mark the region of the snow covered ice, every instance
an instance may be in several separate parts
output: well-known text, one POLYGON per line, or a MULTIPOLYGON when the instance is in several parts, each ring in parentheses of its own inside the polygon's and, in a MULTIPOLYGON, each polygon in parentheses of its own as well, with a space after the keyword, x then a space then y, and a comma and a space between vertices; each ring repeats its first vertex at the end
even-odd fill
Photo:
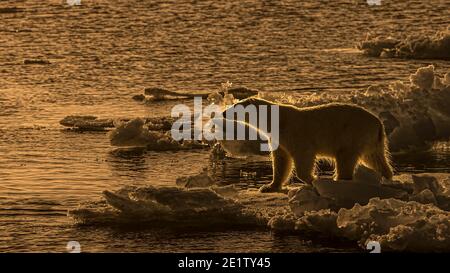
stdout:
POLYGON ((450 25, 445 30, 439 31, 433 36, 428 36, 421 34, 411 35, 403 39, 397 39, 390 37, 383 37, 379 36, 375 37, 367 37, 365 41, 361 42, 356 46, 366 54, 366 55, 374 57, 395 58, 418 59, 433 59, 450 60, 450 25))
POLYGON ((160 131, 150 130, 142 118, 136 118, 129 121, 117 124, 115 129, 109 132, 110 143, 114 146, 131 147, 145 147, 149 150, 158 151, 177 150, 201 148, 205 148, 207 146, 194 140, 187 140, 180 142, 174 140, 171 136, 169 131, 160 131))
POLYGON ((212 229, 217 228, 223 229, 249 227, 264 227, 266 222, 253 212, 245 209, 244 205, 232 199, 226 198, 216 193, 213 189, 205 188, 186 189, 175 187, 126 187, 116 192, 105 191, 103 195, 106 202, 90 203, 68 213, 78 224, 91 225, 106 225, 110 226, 121 225, 134 225, 138 224, 143 227, 164 227, 169 228, 192 227, 212 229))
POLYGON ((226 186, 211 185, 212 180, 205 171, 199 175, 181 179, 178 183, 179 187, 125 187, 115 192, 105 191, 103 195, 104 200, 83 204, 77 209, 69 211, 69 215, 74 219, 77 224, 99 226, 136 225, 147 228, 172 228, 187 227, 203 229, 262 229, 266 227, 276 232, 292 233, 312 238, 330 238, 358 243, 363 249, 368 241, 379 241, 384 251, 450 251, 450 174, 399 175, 395 176, 393 181, 385 181, 372 171, 364 167, 359 167, 355 181, 337 181, 319 180, 312 184, 291 188, 288 195, 281 193, 261 194, 256 189, 240 190, 232 185, 226 186), (182 183, 187 181, 191 184, 182 183))
POLYGON ((316 180, 312 187, 308 185, 289 191, 290 214, 274 216, 267 224, 275 231, 308 234, 320 237, 344 239, 357 242, 363 249, 370 240, 380 242, 382 249, 386 251, 416 251, 420 252, 445 251, 450 251, 450 174, 429 174, 396 176, 393 181, 382 181, 378 184, 374 184, 377 178, 365 169, 359 169, 368 180, 375 180, 369 183, 362 181, 336 181, 322 184, 316 180))

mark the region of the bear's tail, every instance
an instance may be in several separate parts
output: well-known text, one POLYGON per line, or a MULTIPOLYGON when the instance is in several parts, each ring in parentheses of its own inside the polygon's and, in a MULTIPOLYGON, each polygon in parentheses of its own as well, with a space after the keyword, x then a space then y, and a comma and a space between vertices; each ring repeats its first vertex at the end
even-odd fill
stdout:
POLYGON ((392 179, 393 175, 393 168, 391 164, 387 136, 386 137, 384 126, 380 120, 379 130, 376 143, 371 152, 364 156, 364 161, 371 167, 377 171, 383 176, 388 179, 392 179))

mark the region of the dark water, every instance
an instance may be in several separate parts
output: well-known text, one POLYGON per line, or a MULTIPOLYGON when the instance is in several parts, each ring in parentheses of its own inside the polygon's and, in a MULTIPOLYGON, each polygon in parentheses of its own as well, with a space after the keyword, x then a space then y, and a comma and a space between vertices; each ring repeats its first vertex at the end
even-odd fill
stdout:
MULTIPOLYGON (((326 244, 308 243, 297 237, 276 236, 264 230, 210 232, 137 230, 120 230, 100 228, 80 228, 72 225, 65 212, 82 202, 98 199, 102 191, 116 189, 126 185, 174 185, 178 176, 195 174, 210 165, 208 151, 154 152, 118 151, 110 146, 105 133, 80 133, 62 130, 57 121, 69 114, 90 114, 105 117, 167 116, 175 102, 166 102, 144 105, 132 101, 130 96, 141 93, 144 87, 156 86, 178 91, 214 91, 227 81, 268 92, 285 92, 289 95, 300 96, 300 90, 342 91, 361 90, 374 83, 385 83, 392 80, 404 80, 420 66, 434 64, 439 74, 449 70, 450 63, 445 61, 378 59, 363 57, 352 47, 368 33, 399 36, 415 33, 431 34, 446 27, 450 16, 449 1, 383 1, 381 6, 369 7, 365 1, 160 1, 96 1, 82 0, 82 6, 70 7, 59 1, 1 1, 0 8, 17 7, 14 11, 2 10, 0 17, 0 251, 64 251, 68 240, 78 240, 86 251, 329 251, 326 244), (24 65, 23 60, 37 58, 49 60, 48 65, 24 65)), ((266 163, 232 160, 215 164, 215 176, 224 183, 240 183, 244 186, 256 187, 270 180, 270 166, 266 163)), ((430 152, 394 156, 394 161, 398 172, 449 172, 450 153, 448 144, 442 143, 430 152)))

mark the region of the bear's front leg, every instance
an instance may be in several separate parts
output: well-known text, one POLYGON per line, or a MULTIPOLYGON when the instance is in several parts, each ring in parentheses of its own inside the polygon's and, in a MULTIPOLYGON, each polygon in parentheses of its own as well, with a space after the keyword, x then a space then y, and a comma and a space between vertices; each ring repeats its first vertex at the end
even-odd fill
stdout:
POLYGON ((293 161, 289 154, 284 150, 279 146, 278 149, 272 152, 273 179, 271 183, 263 186, 258 190, 263 193, 274 192, 278 192, 282 190, 283 183, 289 180, 292 170, 293 161))

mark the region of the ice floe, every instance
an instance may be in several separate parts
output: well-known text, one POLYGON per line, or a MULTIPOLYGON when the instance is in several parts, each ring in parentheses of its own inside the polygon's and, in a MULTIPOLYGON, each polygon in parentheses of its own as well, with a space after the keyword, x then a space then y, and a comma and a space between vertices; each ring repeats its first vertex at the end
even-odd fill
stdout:
POLYGON ((403 39, 397 39, 390 37, 373 37, 368 36, 365 41, 361 42, 356 46, 368 56, 390 58, 424 59, 435 59, 450 60, 450 25, 447 29, 437 32, 434 36, 416 35, 411 35, 403 39))
POLYGON ((224 98, 226 99, 231 97, 233 99, 244 99, 248 97, 257 95, 259 91, 243 87, 230 88, 230 86, 225 89, 223 88, 219 91, 211 93, 199 93, 177 92, 168 90, 163 88, 155 87, 151 87, 145 88, 143 94, 137 94, 132 96, 132 99, 137 101, 148 102, 150 103, 155 101, 170 100, 188 98, 201 97, 204 99, 208 99, 213 100, 216 94, 220 95, 220 100, 224 98))
POLYGON ((122 147, 145 147, 149 150, 158 151, 179 150, 188 149, 205 148, 207 145, 194 140, 186 140, 179 142, 174 140, 171 136, 170 131, 162 131, 150 130, 150 128, 154 129, 155 124, 150 122, 148 124, 153 127, 149 127, 142 118, 136 118, 129 121, 121 122, 115 125, 117 127, 108 133, 111 145, 122 147))
POLYGON ((132 96, 132 99, 137 101, 150 102, 168 100, 192 98, 196 97, 200 97, 204 99, 213 99, 215 93, 216 94, 220 95, 220 99, 230 97, 230 95, 232 99, 244 99, 258 94, 258 91, 243 86, 239 87, 232 88, 229 86, 224 90, 223 88, 219 91, 211 93, 195 93, 181 92, 171 91, 163 88, 155 87, 149 87, 145 88, 143 94, 137 94, 132 96))
POLYGON ((92 131, 100 131, 105 130, 109 128, 114 128, 114 119, 100 119, 96 116, 92 116, 70 115, 72 116, 67 116, 60 121, 60 124, 64 126, 81 130, 92 131))
MULTIPOLYGON (((76 129, 84 131, 101 131, 110 129, 122 124, 131 120, 132 119, 126 118, 118 118, 114 119, 110 118, 99 118, 95 116, 85 115, 70 115, 62 119, 59 123, 63 126, 73 129, 76 129)), ((146 118, 141 118, 144 122, 146 126, 149 130, 158 131, 168 131, 170 130, 175 119, 170 117, 150 117, 146 118)))
POLYGON ((265 227, 265 221, 261 220, 255 213, 245 210, 245 206, 231 199, 220 196, 213 190, 208 188, 192 189, 186 189, 174 187, 163 187, 159 188, 148 186, 146 187, 127 187, 115 192, 105 191, 103 195, 106 203, 92 203, 84 207, 69 211, 69 215, 79 224, 90 225, 138 225, 148 227, 181 228, 195 227, 212 229, 217 228, 241 228, 246 226, 255 227, 265 227))
POLYGON ((196 176, 181 178, 177 181, 178 187, 125 187, 114 192, 104 191, 102 201, 86 203, 67 213, 79 225, 109 226, 128 225, 141 228, 177 228, 224 229, 228 230, 245 228, 254 229, 262 229, 267 228, 272 231, 295 234, 307 238, 342 240, 359 244, 364 249, 368 241, 378 241, 381 245, 382 251, 450 251, 450 174, 428 174, 395 176, 393 181, 385 181, 374 172, 362 166, 356 172, 354 181, 331 181, 320 179, 311 185, 304 185, 292 188, 287 195, 282 193, 261 194, 255 189, 239 189, 233 185, 219 186, 209 177, 206 170, 196 176))
POLYGON ((352 240, 358 240, 363 246, 369 241, 379 241, 383 250, 410 251, 446 251, 450 250, 450 213, 439 209, 432 205, 418 203, 413 201, 409 202, 393 199, 385 199, 373 198, 367 205, 363 206, 356 204, 352 209, 341 209, 337 215, 336 223, 343 236, 352 240))
POLYGON ((319 180, 312 184, 289 191, 289 202, 292 212, 284 215, 278 215, 269 220, 268 224, 274 231, 310 234, 321 237, 344 239, 358 242, 363 249, 369 241, 378 241, 384 251, 417 251, 422 252, 450 250, 450 215, 449 174, 437 174, 403 175, 399 177, 394 177, 394 181, 377 181, 375 174, 371 175, 369 171, 363 168, 359 170, 359 179, 365 177, 374 180, 370 182, 361 180, 347 181, 329 181, 319 180))
POLYGON ((74 115, 66 117, 60 121, 60 124, 71 129, 83 131, 109 131, 108 136, 112 146, 121 147, 145 147, 149 150, 158 151, 196 149, 210 147, 206 144, 195 140, 188 140, 179 142, 174 140, 171 136, 170 132, 174 119, 170 117, 136 118, 130 119, 123 118, 121 119, 101 119, 94 116, 85 116, 74 115))
POLYGON ((450 213, 440 209, 430 204, 423 204, 412 201, 405 201, 392 198, 382 199, 377 197, 371 199, 367 205, 355 204, 351 209, 342 208, 337 211, 326 209, 304 212, 300 217, 292 214, 274 216, 269 222, 269 226, 275 231, 299 233, 303 235, 309 234, 317 237, 342 239, 356 242, 364 249, 368 242, 373 241, 380 243, 382 251, 405 251, 428 252, 450 251, 450 213))

